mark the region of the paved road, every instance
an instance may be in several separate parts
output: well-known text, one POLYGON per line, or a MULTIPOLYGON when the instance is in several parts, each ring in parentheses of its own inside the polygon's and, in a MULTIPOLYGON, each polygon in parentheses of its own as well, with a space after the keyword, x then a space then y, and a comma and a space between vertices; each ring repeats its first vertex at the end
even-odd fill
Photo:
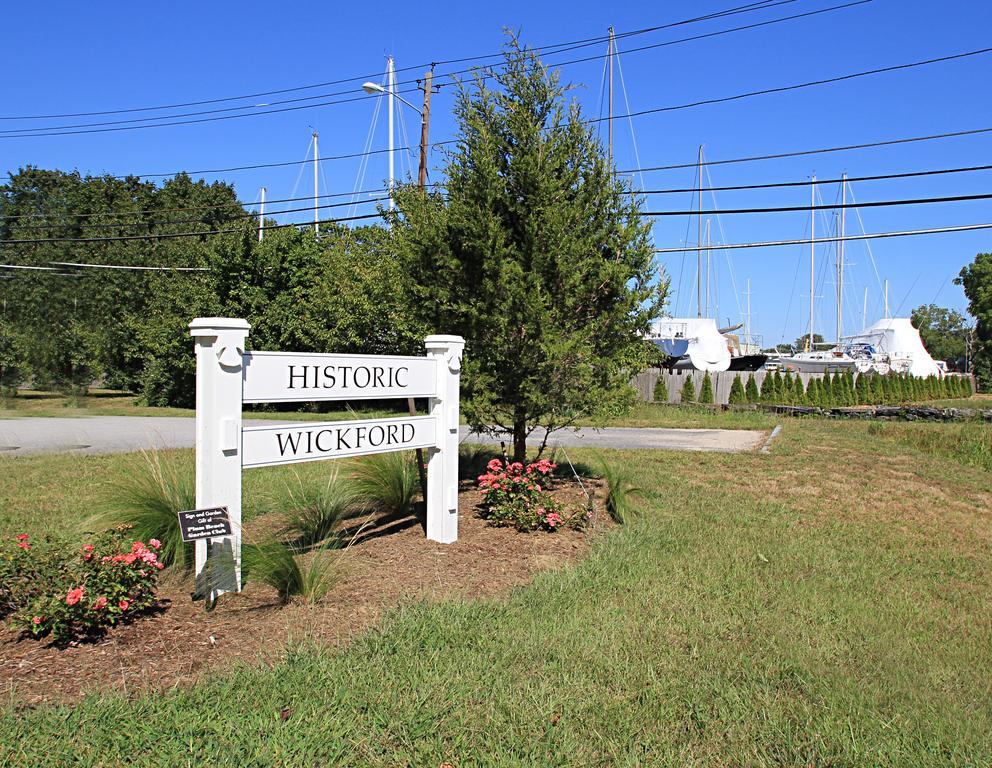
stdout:
MULTIPOLYGON (((192 447, 194 443, 194 420, 186 417, 95 416, 68 418, 31 417, 15 419, 0 419, 0 456, 15 456, 56 452, 105 453, 128 452, 143 449, 192 447)), ((754 450, 761 445, 765 437, 764 431, 746 430, 640 428, 607 428, 601 430, 583 429, 576 432, 560 432, 553 436, 552 443, 559 442, 567 447, 648 448, 673 450, 735 452, 754 450)), ((246 420, 245 424, 258 425, 279 423, 271 420, 246 420)), ((473 435, 469 440, 480 442, 499 442, 473 435)), ((530 442, 539 443, 542 435, 536 433, 530 442)), ((467 438, 467 428, 462 427, 462 438, 467 438)))

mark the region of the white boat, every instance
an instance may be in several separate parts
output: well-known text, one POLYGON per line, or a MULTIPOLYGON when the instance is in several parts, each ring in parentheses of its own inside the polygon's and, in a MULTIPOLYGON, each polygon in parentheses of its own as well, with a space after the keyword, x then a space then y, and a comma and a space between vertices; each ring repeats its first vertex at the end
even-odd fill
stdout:
POLYGON ((942 375, 941 369, 926 349, 918 330, 912 324, 910 318, 888 318, 880 320, 860 333, 845 339, 848 347, 859 345, 872 348, 879 357, 884 358, 892 372, 923 378, 942 375))
POLYGON ((731 352, 726 338, 720 333, 715 321, 710 318, 662 318, 652 324, 647 337, 669 356, 677 360, 674 367, 714 372, 728 371, 731 364, 731 352))

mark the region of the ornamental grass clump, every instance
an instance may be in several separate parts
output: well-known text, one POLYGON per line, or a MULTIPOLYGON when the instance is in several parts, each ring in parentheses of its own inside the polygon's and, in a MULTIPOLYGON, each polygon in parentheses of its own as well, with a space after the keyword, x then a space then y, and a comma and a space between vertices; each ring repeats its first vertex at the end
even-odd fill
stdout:
POLYGON ((77 553, 67 554, 64 549, 57 554, 52 550, 38 553, 36 562, 30 540, 25 533, 17 536, 17 547, 22 550, 20 566, 24 575, 36 572, 41 564, 49 568, 57 557, 57 566, 42 587, 33 593, 24 593, 25 598, 14 614, 12 623, 27 635, 38 638, 49 636, 58 644, 96 637, 114 625, 132 620, 156 605, 155 591, 158 573, 164 566, 159 557, 161 543, 153 538, 147 543, 134 539, 132 529, 121 526, 83 545, 77 553))
POLYGON ((194 474, 191 466, 181 466, 176 455, 165 458, 156 451, 142 452, 142 461, 134 465, 112 489, 104 509, 93 522, 100 527, 112 528, 122 525, 129 526, 134 537, 146 541, 154 538, 162 543, 158 559, 167 566, 176 565, 185 570, 191 570, 193 564, 192 545, 183 542, 176 512, 196 508, 194 474))
POLYGON ((552 474, 557 465, 546 458, 526 465, 496 458, 487 463, 487 473, 478 476, 478 484, 483 494, 484 509, 482 516, 495 526, 513 527, 520 531, 532 531, 539 530, 554 531, 564 528, 583 528, 588 522, 590 513, 586 511, 568 511, 554 499, 551 490, 553 482, 552 474))
POLYGON ((358 495, 379 511, 391 515, 404 515, 410 512, 415 496, 420 491, 417 467, 412 454, 408 452, 389 452, 369 456, 355 462, 350 475, 350 479, 358 495))
POLYGON ((608 495, 606 501, 606 508, 613 520, 620 524, 625 524, 630 520, 632 512, 632 498, 642 490, 634 484, 635 472, 631 464, 622 462, 612 463, 600 459, 599 463, 603 477, 608 485, 608 495))
POLYGON ((322 550, 312 553, 305 558, 290 545, 278 540, 271 540, 260 544, 245 545, 242 550, 242 565, 245 582, 251 579, 276 589, 280 602, 287 603, 294 596, 301 596, 305 602, 312 604, 323 598, 333 586, 337 575, 336 562, 330 553, 322 550))
POLYGON ((295 474, 295 481, 286 485, 284 498, 282 502, 289 528, 298 536, 300 545, 311 545, 322 543, 338 544, 340 524, 359 505, 360 494, 349 480, 341 476, 336 466, 327 476, 326 482, 315 484, 307 484, 299 474, 295 474))

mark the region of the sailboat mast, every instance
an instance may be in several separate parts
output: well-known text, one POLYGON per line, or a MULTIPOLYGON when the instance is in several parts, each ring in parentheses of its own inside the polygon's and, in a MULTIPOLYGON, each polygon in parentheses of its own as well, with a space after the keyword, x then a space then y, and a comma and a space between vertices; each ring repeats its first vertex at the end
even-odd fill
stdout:
POLYGON ((840 210, 840 222, 837 261, 837 311, 836 332, 838 345, 840 343, 843 333, 843 300, 844 278, 844 242, 846 222, 846 196, 847 178, 846 173, 842 175, 842 206, 840 210))
POLYGON ((710 237, 711 227, 711 219, 707 217, 705 230, 706 254, 706 316, 709 317, 711 312, 711 282, 712 262, 710 246, 711 241, 710 237))
POLYGON ((868 289, 869 288, 865 287, 864 292, 863 314, 863 318, 862 327, 863 329, 867 327, 867 315, 868 293, 868 289))
POLYGON ((312 134, 313 146, 313 191, 314 205, 314 233, 319 235, 319 218, 318 201, 319 197, 318 182, 319 161, 318 138, 318 133, 315 129, 312 134))
POLYGON ((698 161, 697 174, 698 178, 697 221, 697 317, 702 318, 702 223, 702 188, 703 184, 702 179, 703 145, 699 145, 698 152, 698 161))
POLYGON ((609 164, 612 169, 613 162, 613 102, 614 94, 613 81, 615 44, 614 39, 614 29, 612 25, 608 29, 609 40, 608 47, 608 69, 609 73, 608 94, 608 152, 609 164))
POLYGON ((810 241, 810 288, 809 321, 808 351, 813 352, 814 337, 813 333, 814 321, 815 257, 815 210, 816 178, 814 173, 811 178, 811 217, 810 230, 811 234, 810 241))

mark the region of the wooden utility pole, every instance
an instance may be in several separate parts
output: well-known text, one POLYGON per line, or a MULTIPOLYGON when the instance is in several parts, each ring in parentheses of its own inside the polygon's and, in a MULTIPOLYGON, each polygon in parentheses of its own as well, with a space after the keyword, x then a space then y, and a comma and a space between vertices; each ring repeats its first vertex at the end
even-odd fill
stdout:
POLYGON ((432 88, 433 69, 425 73, 424 86, 423 85, 424 97, 423 102, 419 166, 418 183, 421 189, 425 189, 427 178, 427 165, 430 111, 430 104, 432 88))
MULTIPOLYGON (((432 91, 433 68, 425 73, 423 88, 424 96, 423 101, 419 164, 418 185, 426 195, 428 151, 429 145, 430 103, 432 91)), ((418 472, 423 496, 426 504, 428 489, 426 466, 423 450, 418 448, 416 452, 418 472)), ((408 398, 408 411, 411 416, 418 415, 414 398, 408 398)))

